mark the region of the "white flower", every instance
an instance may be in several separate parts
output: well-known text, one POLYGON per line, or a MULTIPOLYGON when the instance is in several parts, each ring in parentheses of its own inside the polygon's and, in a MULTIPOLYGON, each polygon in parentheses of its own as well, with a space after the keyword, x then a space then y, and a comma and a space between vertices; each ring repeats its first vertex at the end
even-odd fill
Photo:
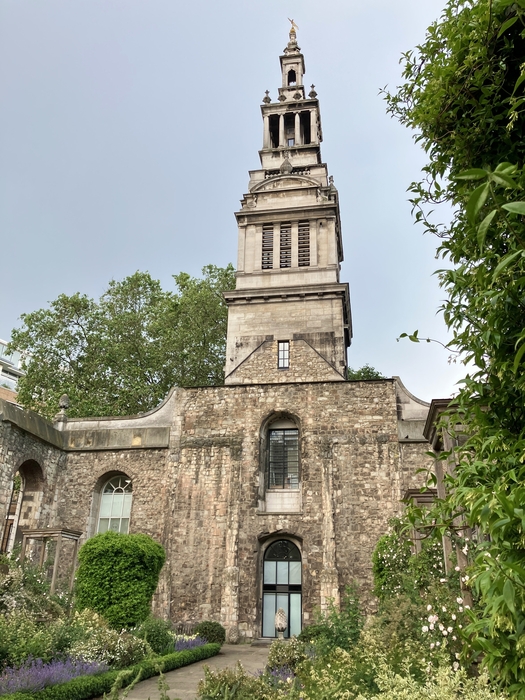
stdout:
POLYGON ((430 647, 431 650, 434 649, 435 645, 436 644, 432 643, 431 642, 430 647))
POLYGON ((456 620, 456 616, 453 612, 451 616, 452 620, 456 620))
POLYGON ((422 632, 425 633, 429 631, 429 630, 428 626, 424 625, 422 628, 422 632))
POLYGON ((443 629, 442 631, 442 635, 445 636, 449 635, 448 634, 447 630, 443 629))
POLYGON ((428 604, 430 605, 427 605, 427 611, 430 611, 432 609, 432 605, 428 604))
POLYGON ((440 578, 440 583, 446 583, 446 578, 440 578))
POLYGON ((443 612, 447 612, 447 610, 445 606, 443 606, 442 609, 443 612))
POLYGON ((459 664, 456 660, 453 664, 453 668, 455 672, 456 671, 459 669, 459 664))
POLYGON ((463 599, 460 597, 459 597, 456 599, 458 604, 461 605, 463 604, 463 599))
POLYGON ((429 627, 431 629, 429 630, 434 630, 434 625, 432 622, 429 627))
POLYGON ((460 567, 458 566, 456 566, 455 569, 455 571, 459 572, 460 571, 460 567))
POLYGON ((436 642, 436 647, 439 647, 440 646, 440 642, 438 642, 440 641, 436 642))
POLYGON ((448 633, 451 633, 453 630, 453 628, 449 626, 447 629, 448 633))

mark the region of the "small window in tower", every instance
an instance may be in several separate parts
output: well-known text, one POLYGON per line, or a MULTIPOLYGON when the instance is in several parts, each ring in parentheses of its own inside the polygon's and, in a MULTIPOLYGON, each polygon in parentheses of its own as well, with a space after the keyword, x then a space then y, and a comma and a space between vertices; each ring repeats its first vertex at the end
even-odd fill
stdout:
POLYGON ((310 266, 310 225, 309 221, 300 221, 298 224, 298 266, 310 266))
POLYGON ((288 73, 288 86, 292 86, 296 85, 296 81, 297 79, 295 70, 291 69, 288 73))
POLYGON ((273 223, 268 224, 263 224, 262 235, 262 269, 273 269, 273 251, 274 229, 273 223))
POLYGON ((290 345, 289 341, 278 341, 278 369, 289 369, 290 349, 290 345))
POLYGON ((281 223, 280 230, 280 268, 287 268, 291 267, 291 249, 292 245, 291 222, 287 222, 285 223, 281 223))

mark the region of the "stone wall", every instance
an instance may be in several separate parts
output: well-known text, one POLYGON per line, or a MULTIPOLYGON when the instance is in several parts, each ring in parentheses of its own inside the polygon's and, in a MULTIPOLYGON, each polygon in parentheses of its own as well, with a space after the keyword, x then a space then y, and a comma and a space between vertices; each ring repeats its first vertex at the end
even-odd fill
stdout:
POLYGON ((255 384, 325 381, 344 381, 343 375, 338 371, 315 349, 304 339, 290 340, 290 351, 289 366, 286 370, 277 368, 278 356, 278 340, 267 340, 261 343, 228 377, 228 384, 255 384))
MULTIPOLYGON (((37 461, 44 475, 43 501, 37 524, 81 529, 85 539, 96 531, 100 490, 111 476, 122 473, 132 479, 133 491, 130 531, 147 533, 165 546, 168 558, 154 602, 154 611, 175 621, 215 619, 247 639, 261 635, 262 558, 266 547, 281 537, 293 539, 303 556, 303 620, 309 623, 315 606, 325 606, 330 597, 337 601, 347 584, 354 580, 371 606, 371 554, 390 517, 398 513, 403 492, 423 482, 416 470, 428 463, 425 442, 400 443, 398 435, 399 414, 395 380, 361 382, 330 382, 244 385, 176 390, 156 412, 127 419, 70 421, 59 436, 49 425, 39 430, 64 446, 52 445, 29 431, 28 426, 38 427, 34 419, 16 415, 0 422, 1 495, 4 511, 13 473, 27 458, 37 461), (264 512, 265 433, 274 416, 293 418, 300 432, 300 512, 264 512), (144 448, 146 438, 158 440, 158 447, 144 448)), ((426 409, 421 404, 417 418, 426 409)), ((274 360, 277 348, 270 348, 274 360)))

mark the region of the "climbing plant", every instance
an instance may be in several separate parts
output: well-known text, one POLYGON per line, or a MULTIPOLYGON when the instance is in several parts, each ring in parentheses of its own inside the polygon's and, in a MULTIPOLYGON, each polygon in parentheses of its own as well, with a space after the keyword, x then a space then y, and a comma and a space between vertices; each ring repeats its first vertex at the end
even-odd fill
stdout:
POLYGON ((386 95, 388 111, 415 132, 415 138, 429 156, 420 180, 410 186, 416 220, 441 239, 437 252, 448 264, 438 275, 447 296, 441 310, 452 335, 450 346, 470 366, 448 419, 449 430, 461 425, 461 432, 469 436, 465 445, 455 449, 456 474, 448 480, 448 497, 430 517, 445 530, 457 518, 464 518, 480 535, 469 580, 480 596, 480 614, 473 615, 469 631, 473 646, 494 676, 507 685, 515 697, 525 698, 525 668, 522 661, 525 648, 525 466, 525 208, 525 0, 450 0, 439 19, 429 28, 422 44, 402 56, 404 84, 386 95), (452 209, 450 224, 436 224, 435 211, 441 203, 452 209))

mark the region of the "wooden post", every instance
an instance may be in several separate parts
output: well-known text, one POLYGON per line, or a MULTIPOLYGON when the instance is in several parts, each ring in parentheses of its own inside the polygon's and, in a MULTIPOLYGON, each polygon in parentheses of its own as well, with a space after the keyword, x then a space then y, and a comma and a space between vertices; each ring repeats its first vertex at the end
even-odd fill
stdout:
POLYGON ((55 555, 53 570, 50 592, 51 596, 55 593, 56 585, 57 574, 60 557, 60 552, 62 541, 62 533, 60 532, 57 536, 57 541, 55 555))
POLYGON ((73 591, 74 580, 76 569, 76 565, 78 549, 79 541, 78 539, 75 539, 72 565, 72 569, 71 573, 69 589, 71 593, 72 589, 73 591))

